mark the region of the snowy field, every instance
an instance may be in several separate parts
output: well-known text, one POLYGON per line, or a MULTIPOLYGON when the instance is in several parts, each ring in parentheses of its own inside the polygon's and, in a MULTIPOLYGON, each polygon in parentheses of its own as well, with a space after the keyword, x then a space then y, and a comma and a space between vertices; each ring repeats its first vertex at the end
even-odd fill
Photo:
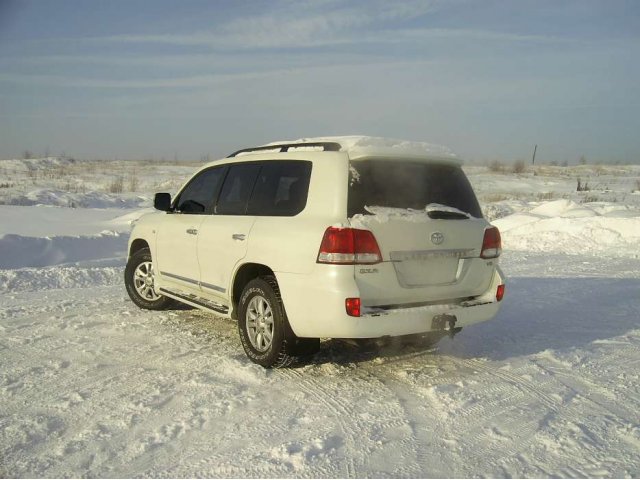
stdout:
POLYGON ((495 320, 467 328, 452 340, 444 339, 434 347, 387 347, 377 351, 362 350, 339 340, 323 341, 321 352, 308 364, 291 369, 266 371, 246 360, 234 323, 190 308, 158 313, 136 309, 121 284, 130 223, 149 209, 153 191, 175 191, 195 166, 129 162, 86 162, 52 159, 0 161, 0 477, 630 477, 640 475, 640 166, 537 167, 520 174, 490 171, 487 167, 466 167, 487 217, 503 231, 504 252, 500 262, 509 279, 503 307, 495 320), (589 189, 576 192, 578 180, 589 189))

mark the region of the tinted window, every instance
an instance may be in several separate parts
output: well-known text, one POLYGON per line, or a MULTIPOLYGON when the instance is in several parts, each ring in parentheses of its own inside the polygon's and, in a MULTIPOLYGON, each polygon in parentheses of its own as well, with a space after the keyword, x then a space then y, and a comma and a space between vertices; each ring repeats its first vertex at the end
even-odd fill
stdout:
POLYGON ((348 217, 358 213, 366 214, 364 206, 379 206, 423 210, 430 202, 454 207, 481 219, 482 214, 473 190, 465 174, 459 166, 452 165, 397 161, 373 161, 356 162, 352 164, 348 202, 348 217))
POLYGON ((230 167, 229 172, 224 182, 215 210, 215 214, 232 215, 243 215, 246 213, 248 201, 254 186, 256 178, 260 170, 260 165, 256 164, 238 164, 230 167))
POLYGON ((178 197, 176 204, 176 210, 183 213, 190 214, 202 214, 209 210, 218 192, 226 171, 226 167, 218 167, 203 171, 191 180, 178 197))
POLYGON ((293 216, 301 212, 306 205, 311 168, 311 162, 301 161, 278 161, 276 162, 265 162, 258 176, 249 205, 248 213, 252 215, 273 216, 293 216))

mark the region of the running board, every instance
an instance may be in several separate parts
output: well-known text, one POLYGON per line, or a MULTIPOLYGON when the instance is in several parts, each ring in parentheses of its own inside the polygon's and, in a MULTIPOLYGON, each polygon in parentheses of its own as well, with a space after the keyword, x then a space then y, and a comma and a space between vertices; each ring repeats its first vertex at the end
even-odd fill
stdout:
POLYGON ((175 291, 166 289, 162 287, 158 290, 162 293, 179 300, 184 301, 194 306, 199 307, 219 313, 224 314, 228 314, 229 310, 228 306, 202 298, 192 294, 179 293, 175 291))

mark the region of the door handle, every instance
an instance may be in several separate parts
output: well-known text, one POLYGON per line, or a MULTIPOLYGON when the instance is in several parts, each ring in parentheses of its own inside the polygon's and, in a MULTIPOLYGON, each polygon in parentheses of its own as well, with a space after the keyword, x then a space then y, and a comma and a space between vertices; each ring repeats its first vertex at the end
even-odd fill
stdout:
POLYGON ((194 228, 190 228, 186 230, 186 233, 189 234, 193 235, 197 235, 198 231, 198 230, 194 228))
POLYGON ((244 241, 246 237, 246 235, 244 234, 233 234, 232 237, 235 240, 244 241))

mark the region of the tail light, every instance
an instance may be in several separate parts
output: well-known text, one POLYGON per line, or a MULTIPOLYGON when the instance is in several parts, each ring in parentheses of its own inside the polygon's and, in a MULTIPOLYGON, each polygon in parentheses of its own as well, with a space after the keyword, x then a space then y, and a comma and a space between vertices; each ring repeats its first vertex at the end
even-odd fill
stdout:
POLYGON ((505 286, 506 285, 502 284, 497 287, 496 296, 496 300, 499 302, 503 299, 505 291, 505 286))
POLYGON ((346 311, 349 316, 360 317, 361 313, 361 302, 360 298, 346 298, 345 303, 346 311))
POLYGON ((322 240, 317 259, 318 263, 351 265, 356 264, 374 264, 382 261, 382 256, 376 240, 372 231, 348 228, 329 227, 325 232, 322 240))
POLYGON ((480 257, 486 259, 499 257, 502 251, 501 238, 498 228, 494 227, 490 227, 485 230, 484 235, 482 247, 480 257))

